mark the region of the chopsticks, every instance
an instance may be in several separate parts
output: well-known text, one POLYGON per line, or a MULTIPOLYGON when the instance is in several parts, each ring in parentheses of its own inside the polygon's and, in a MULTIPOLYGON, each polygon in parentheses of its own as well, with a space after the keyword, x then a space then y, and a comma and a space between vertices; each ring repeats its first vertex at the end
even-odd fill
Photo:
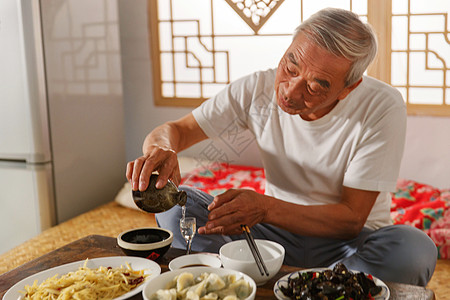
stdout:
POLYGON ((263 260, 261 255, 253 238, 251 234, 250 235, 250 230, 248 226, 246 225, 241 225, 241 227, 245 235, 248 244, 253 256, 261 274, 262 275, 270 276, 269 275, 269 274, 263 260))

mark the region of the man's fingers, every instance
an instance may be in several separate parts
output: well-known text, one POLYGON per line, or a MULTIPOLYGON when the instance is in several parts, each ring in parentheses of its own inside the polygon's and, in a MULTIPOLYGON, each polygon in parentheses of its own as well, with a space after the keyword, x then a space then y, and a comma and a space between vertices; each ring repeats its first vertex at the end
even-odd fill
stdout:
POLYGON ((216 207, 218 207, 230 201, 236 197, 240 192, 239 190, 231 189, 223 193, 215 197, 214 197, 213 201, 208 207, 208 208, 210 211, 216 207))
POLYGON ((140 172, 139 181, 139 189, 140 191, 144 191, 146 190, 148 186, 150 181, 150 177, 152 174, 155 168, 155 164, 154 163, 150 158, 146 158, 140 172))
POLYGON ((138 190, 139 186, 139 178, 142 166, 144 162, 145 158, 141 157, 140 157, 133 161, 135 162, 129 163, 133 165, 132 169, 132 173, 131 180, 132 190, 138 190))
POLYGON ((157 168, 159 174, 158 179, 156 183, 156 188, 159 189, 163 188, 167 183, 169 179, 173 182, 178 186, 179 182, 175 176, 174 178, 174 172, 179 173, 178 161, 176 157, 173 159, 167 159, 164 164, 163 164, 157 168))
POLYGON ((149 182, 150 175, 153 171, 154 165, 146 156, 141 156, 134 161, 132 171, 132 178, 131 182, 132 186, 132 190, 138 190, 143 191, 147 189, 149 182))
POLYGON ((131 183, 132 178, 133 170, 134 161, 130 162, 128 162, 127 165, 126 172, 126 176, 127 180, 131 183))
POLYGON ((179 167, 177 164, 177 166, 174 170, 171 177, 170 178, 175 185, 178 186, 180 185, 181 181, 181 176, 179 167))
POLYGON ((229 225, 223 225, 215 226, 214 222, 208 222, 205 226, 198 229, 198 233, 201 234, 211 234, 232 235, 237 235, 242 234, 242 230, 240 226, 240 225, 233 224, 229 225))

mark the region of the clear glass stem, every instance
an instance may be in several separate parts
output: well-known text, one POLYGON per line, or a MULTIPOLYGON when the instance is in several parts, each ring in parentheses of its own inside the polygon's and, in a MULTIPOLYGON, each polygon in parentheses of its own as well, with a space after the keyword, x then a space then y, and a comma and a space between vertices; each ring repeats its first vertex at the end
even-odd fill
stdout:
POLYGON ((190 254, 191 250, 192 239, 188 239, 187 242, 187 250, 186 254, 190 254))

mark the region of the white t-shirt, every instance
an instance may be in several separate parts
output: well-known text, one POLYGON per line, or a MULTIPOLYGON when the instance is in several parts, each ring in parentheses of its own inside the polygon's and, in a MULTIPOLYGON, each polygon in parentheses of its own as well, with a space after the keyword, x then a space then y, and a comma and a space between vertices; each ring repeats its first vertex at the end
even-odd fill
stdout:
POLYGON ((256 73, 242 78, 232 83, 214 97, 208 100, 193 111, 194 117, 207 136, 211 138, 219 136, 233 122, 243 129, 249 129, 255 137, 260 153, 266 176, 266 194, 288 202, 308 205, 336 203, 341 199, 342 186, 365 190, 381 191, 365 225, 374 229, 391 224, 389 211, 391 200, 389 192, 395 190, 404 144, 406 125, 406 107, 401 95, 397 90, 377 80, 365 76, 360 85, 334 107, 332 111, 318 120, 305 121, 298 115, 290 115, 278 107, 274 90, 276 69, 256 73))

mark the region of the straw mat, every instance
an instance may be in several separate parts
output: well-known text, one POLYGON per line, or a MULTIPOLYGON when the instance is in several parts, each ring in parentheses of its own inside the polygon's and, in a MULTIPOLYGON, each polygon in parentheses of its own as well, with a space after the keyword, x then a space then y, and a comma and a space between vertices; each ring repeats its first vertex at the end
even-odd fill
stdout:
POLYGON ((450 260, 445 260, 439 259, 436 266, 435 271, 431 280, 426 287, 434 291, 437 300, 450 300, 450 260))
POLYGON ((143 227, 153 227, 157 226, 154 216, 155 215, 124 207, 113 201, 46 230, 39 235, 14 248, 0 256, 0 275, 25 263, 63 246, 71 242, 92 234, 114 237, 116 237, 122 232, 129 229, 143 227))

